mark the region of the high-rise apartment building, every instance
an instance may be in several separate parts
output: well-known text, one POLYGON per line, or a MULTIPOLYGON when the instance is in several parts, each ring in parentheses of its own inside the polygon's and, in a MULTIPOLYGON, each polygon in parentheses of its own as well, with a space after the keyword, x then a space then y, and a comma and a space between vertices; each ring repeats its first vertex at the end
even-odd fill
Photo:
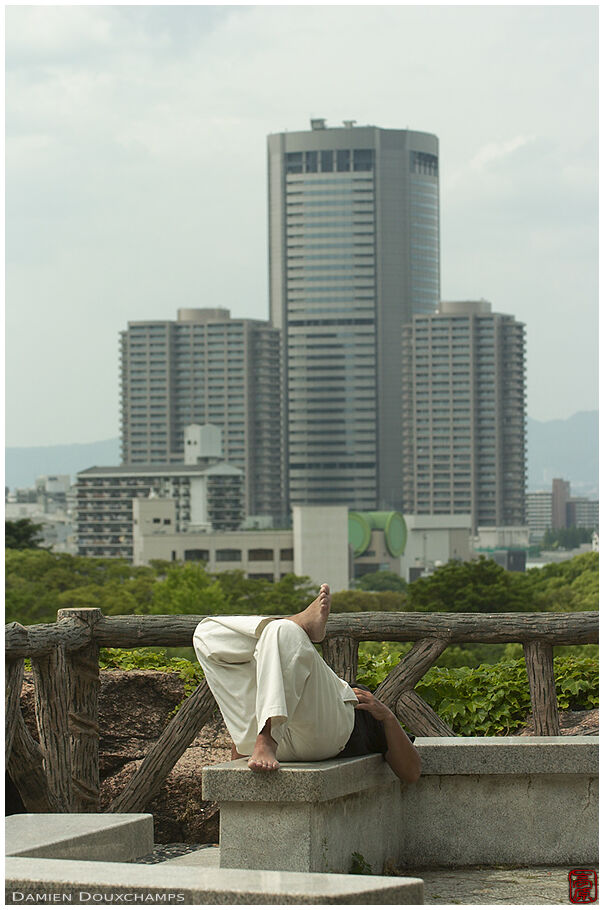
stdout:
POLYGON ((211 309, 179 309, 177 320, 130 322, 121 336, 121 428, 122 462, 127 465, 182 462, 184 432, 186 425, 211 423, 222 429, 222 450, 224 461, 241 469, 245 476, 245 515, 271 515, 279 519, 284 512, 284 483, 282 465, 282 420, 280 332, 262 320, 231 318, 228 308, 211 309))
POLYGON ((415 316, 403 332, 403 418, 405 429, 403 448, 403 493, 406 512, 418 514, 471 514, 473 534, 480 527, 521 526, 525 524, 526 455, 525 446, 525 327, 511 316, 492 312, 488 301, 442 302, 436 314, 415 316))
POLYGON ((562 529, 568 527, 568 504, 571 498, 571 489, 570 482, 560 478, 554 478, 552 481, 552 510, 550 527, 553 529, 562 529))
POLYGON ((270 310, 272 323, 284 333, 284 399, 286 403, 286 447, 290 504, 341 504, 360 509, 397 508, 401 503, 401 328, 416 313, 432 313, 440 297, 438 140, 434 135, 406 130, 387 130, 346 121, 342 127, 327 128, 324 120, 312 120, 310 131, 280 133, 268 137, 270 310))
POLYGON ((527 515, 527 522, 530 531, 531 541, 541 540, 546 531, 552 527, 552 494, 551 490, 541 490, 526 493, 527 515))

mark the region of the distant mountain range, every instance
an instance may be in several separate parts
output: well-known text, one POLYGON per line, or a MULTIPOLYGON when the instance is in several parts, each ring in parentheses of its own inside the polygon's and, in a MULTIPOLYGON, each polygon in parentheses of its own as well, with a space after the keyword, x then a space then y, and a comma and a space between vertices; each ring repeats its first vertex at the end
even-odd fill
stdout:
MULTIPOLYGON (((554 476, 570 480, 572 495, 598 496, 598 411, 579 412, 566 420, 539 421, 529 418, 527 426, 528 456, 528 490, 549 489, 554 476)), ((6 449, 6 469, 5 484, 12 489, 33 486, 37 476, 47 474, 69 474, 73 476, 79 471, 92 466, 115 465, 120 463, 119 442, 117 438, 92 443, 36 447, 10 447, 6 449)))
POLYGON ((598 411, 579 412, 564 420, 539 421, 529 418, 527 422, 528 474, 528 490, 550 489, 552 478, 559 477, 571 481, 571 494, 588 496, 594 498, 598 497, 599 456, 598 427, 598 411))
POLYGON ((120 461, 120 450, 119 439, 115 438, 86 444, 72 444, 36 447, 7 447, 5 451, 5 485, 12 489, 30 487, 34 486, 36 477, 41 475, 56 474, 69 474, 75 479, 77 472, 93 466, 105 466, 118 465, 120 461))

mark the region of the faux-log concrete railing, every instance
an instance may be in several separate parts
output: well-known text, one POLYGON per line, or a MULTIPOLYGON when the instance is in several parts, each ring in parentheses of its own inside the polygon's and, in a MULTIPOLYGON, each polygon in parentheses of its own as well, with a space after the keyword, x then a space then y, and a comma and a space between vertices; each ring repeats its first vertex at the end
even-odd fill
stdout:
MULTIPOLYGON (((6 627, 6 763, 28 812, 95 812, 100 807, 98 697, 100 684, 98 658, 100 647, 137 648, 145 646, 190 647, 195 626, 205 617, 198 615, 134 615, 107 617, 95 608, 59 610, 56 623, 28 626, 12 623, 6 627), (25 658, 31 658, 35 693, 35 712, 40 744, 32 738, 21 715, 20 700, 25 658)), ((422 736, 453 736, 453 731, 413 689, 449 644, 473 642, 490 643, 522 642, 524 649, 536 735, 558 735, 559 725, 553 666, 553 646, 598 643, 598 612, 474 614, 374 612, 330 615, 322 648, 325 661, 343 678, 352 683, 357 675, 358 641, 385 641, 416 642, 375 692, 413 733, 422 736)), ((165 778, 217 707, 204 680, 178 711, 109 809, 114 812, 140 812, 161 788, 165 778)))

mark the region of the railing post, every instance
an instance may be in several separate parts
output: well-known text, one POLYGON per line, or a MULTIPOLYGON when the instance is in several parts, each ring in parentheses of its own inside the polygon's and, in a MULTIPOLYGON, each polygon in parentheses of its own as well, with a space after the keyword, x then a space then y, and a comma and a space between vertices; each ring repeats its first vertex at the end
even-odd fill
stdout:
POLYGON ((524 654, 528 677, 535 731, 535 735, 543 735, 556 736, 560 734, 560 729, 553 663, 553 645, 537 640, 533 640, 523 643, 524 654))
POLYGON ((455 736, 454 732, 426 702, 412 689, 403 693, 398 700, 395 707, 395 713, 399 720, 406 725, 413 734, 417 736, 455 736))
POLYGON ((71 766, 68 719, 68 693, 67 672, 64 649, 61 645, 54 647, 50 653, 37 658, 31 658, 35 695, 35 713, 43 759, 43 764, 51 800, 57 812, 70 812, 72 803, 71 766))
POLYGON ((378 687, 375 692, 375 696, 392 708, 404 692, 413 688, 431 667, 448 646, 448 639, 423 639, 414 643, 411 649, 391 671, 378 687))
POLYGON ((99 812, 100 777, 99 766, 99 734, 98 701, 100 685, 99 666, 99 647, 94 638, 94 626, 102 617, 101 609, 94 608, 76 609, 63 609, 58 611, 57 620, 74 620, 88 627, 90 635, 89 643, 80 649, 67 652, 66 662, 69 690, 68 722, 70 737, 72 800, 72 812, 99 812))
POLYGON ((358 667, 358 641, 350 636, 337 635, 327 638, 321 643, 323 659, 338 676, 350 684, 356 682, 358 667))
POLYGON ((9 762, 18 721, 18 713, 20 709, 20 698, 24 674, 24 659, 13 661, 7 661, 5 667, 5 765, 9 762))

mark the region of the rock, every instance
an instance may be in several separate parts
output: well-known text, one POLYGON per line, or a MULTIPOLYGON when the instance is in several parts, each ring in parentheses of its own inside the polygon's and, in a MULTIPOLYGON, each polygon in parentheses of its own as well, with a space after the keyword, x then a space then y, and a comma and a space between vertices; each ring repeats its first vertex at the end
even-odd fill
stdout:
MULTIPOLYGON (((113 800, 123 788, 161 732, 169 722, 175 708, 185 697, 183 681, 175 674, 149 670, 101 670, 101 685, 99 697, 101 811, 106 811, 113 800)), ((201 770, 205 765, 230 759, 230 740, 220 714, 216 712, 173 768, 157 796, 143 809, 154 814, 156 843, 217 843, 219 815, 217 805, 201 799, 201 770)), ((22 708, 25 721, 34 738, 38 739, 35 719, 32 674, 26 672, 22 692, 22 708)))
MULTIPOLYGON (((598 735, 599 729, 599 709, 595 709, 579 711, 559 711, 560 731, 560 735, 598 735)), ((519 731, 515 731, 512 735, 517 736, 530 736, 535 735, 535 727, 531 714, 527 719, 526 726, 519 731)))

